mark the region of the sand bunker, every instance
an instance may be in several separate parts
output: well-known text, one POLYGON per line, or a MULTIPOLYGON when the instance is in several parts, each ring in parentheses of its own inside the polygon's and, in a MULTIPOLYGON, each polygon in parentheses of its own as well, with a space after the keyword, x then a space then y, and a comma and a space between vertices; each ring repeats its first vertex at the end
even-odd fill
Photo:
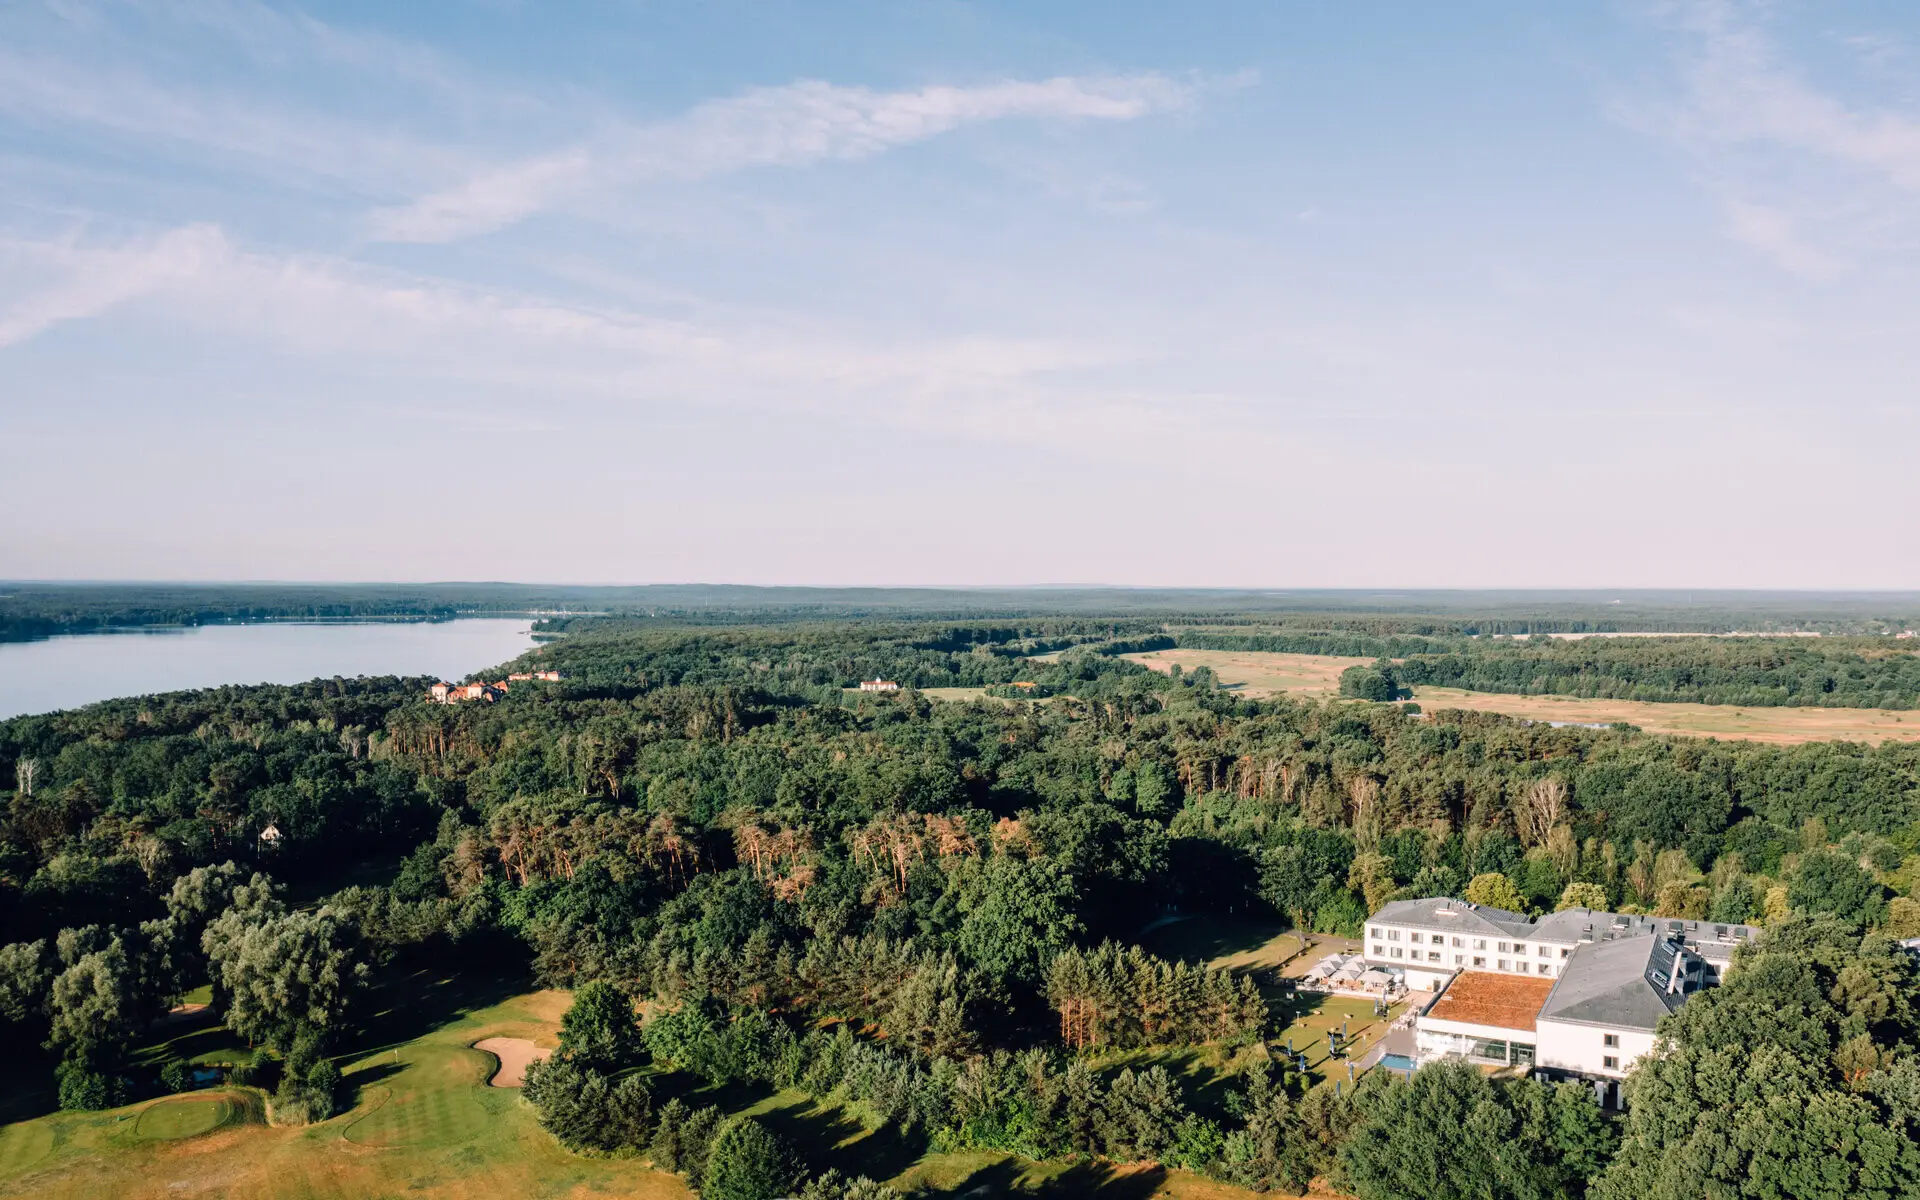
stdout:
POLYGON ((499 1060, 500 1066, 488 1081, 491 1087, 521 1087, 524 1083, 525 1071, 531 1063, 545 1060, 552 1054, 552 1050, 539 1047, 529 1040, 512 1038, 494 1037, 475 1042, 474 1048, 491 1054, 499 1060))

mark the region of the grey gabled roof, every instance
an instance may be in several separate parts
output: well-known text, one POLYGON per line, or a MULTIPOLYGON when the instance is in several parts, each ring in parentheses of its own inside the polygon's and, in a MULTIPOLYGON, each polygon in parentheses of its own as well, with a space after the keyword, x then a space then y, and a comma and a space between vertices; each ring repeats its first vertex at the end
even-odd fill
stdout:
POLYGON ((1654 976, 1664 980, 1674 968, 1677 948, 1665 938, 1641 936, 1579 945, 1568 959, 1539 1013, 1540 1019, 1570 1021, 1653 1031, 1661 1018, 1678 1009, 1686 1000, 1686 993, 1655 985, 1654 976))
POLYGON ((1477 906, 1454 897, 1432 897, 1389 902, 1370 917, 1370 921, 1454 932, 1473 932, 1511 937, 1530 937, 1531 921, 1524 915, 1485 906, 1477 906))

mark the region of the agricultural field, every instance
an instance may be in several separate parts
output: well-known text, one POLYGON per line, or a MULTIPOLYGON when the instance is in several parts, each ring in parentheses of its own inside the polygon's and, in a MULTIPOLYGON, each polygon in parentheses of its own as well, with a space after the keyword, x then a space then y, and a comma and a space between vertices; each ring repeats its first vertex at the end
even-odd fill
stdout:
POLYGON ((1331 697, 1338 693, 1340 673, 1351 667, 1367 665, 1373 660, 1365 658, 1249 651, 1228 651, 1193 649, 1169 649, 1122 656, 1165 674, 1177 663, 1186 672, 1201 666, 1210 667, 1222 683, 1250 698, 1261 698, 1281 693, 1308 698, 1331 697))
MULTIPOLYGON (((633 1159, 583 1157, 566 1151, 538 1126, 531 1108, 513 1088, 488 1086, 501 1061, 474 1044, 501 1037, 552 1047, 570 996, 558 991, 520 991, 510 982, 419 976, 392 981, 380 994, 408 1004, 375 1015, 368 1046, 341 1063, 356 1100, 349 1112, 304 1129, 269 1126, 262 1092, 223 1087, 158 1098, 103 1113, 55 1113, 43 1088, 23 1089, 21 1080, 1 1079, 13 1123, 0 1126, 0 1196, 66 1200, 230 1197, 252 1200, 327 1200, 404 1194, 429 1198, 620 1195, 650 1200, 680 1200, 693 1194, 683 1180, 633 1159), (412 1037, 408 1027, 444 1014, 443 1022, 412 1037)), ((688 1092, 688 1101, 752 1114, 820 1162, 930 1195, 959 1194, 991 1183, 1001 1194, 1214 1200, 1250 1195, 1195 1175, 1140 1164, 1036 1163, 991 1153, 928 1154, 865 1119, 856 1105, 817 1101, 802 1093, 735 1087, 688 1092)), ((179 1056, 202 1062, 231 1061, 246 1048, 203 1013, 160 1026, 142 1057, 179 1056)), ((671 1093, 677 1078, 661 1079, 660 1097, 671 1093)))
MULTIPOLYGON (((1438 687, 1416 687, 1414 700, 1430 711, 1447 708, 1500 713, 1522 719, 1600 725, 1627 723, 1652 733, 1790 744, 1835 740, 1869 742, 1920 741, 1920 710, 1795 707, 1754 707, 1499 694, 1438 687)), ((1265 652, 1176 649, 1125 656, 1164 673, 1177 661, 1186 672, 1203 665, 1211 667, 1222 683, 1253 699, 1281 693, 1311 699, 1337 696, 1339 674, 1354 665, 1368 665, 1369 659, 1265 652)))
POLYGON ((1598 724, 1627 723, 1652 733, 1789 744, 1839 740, 1879 743, 1887 741, 1920 741, 1920 710, 1796 707, 1750 707, 1680 703, 1663 703, 1550 696, 1521 696, 1432 687, 1417 687, 1414 699, 1429 711, 1447 708, 1500 713, 1530 720, 1598 724))

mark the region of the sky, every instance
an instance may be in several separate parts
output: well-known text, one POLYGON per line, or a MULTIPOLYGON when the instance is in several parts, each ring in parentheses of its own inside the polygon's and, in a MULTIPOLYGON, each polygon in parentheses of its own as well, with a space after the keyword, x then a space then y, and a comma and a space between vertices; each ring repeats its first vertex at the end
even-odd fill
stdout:
POLYGON ((1880 2, 1120 3, 347 2, 11 0, 0 5, 0 578, 27 579, 521 580, 538 582, 1346 587, 1920 588, 1920 5, 1880 2))

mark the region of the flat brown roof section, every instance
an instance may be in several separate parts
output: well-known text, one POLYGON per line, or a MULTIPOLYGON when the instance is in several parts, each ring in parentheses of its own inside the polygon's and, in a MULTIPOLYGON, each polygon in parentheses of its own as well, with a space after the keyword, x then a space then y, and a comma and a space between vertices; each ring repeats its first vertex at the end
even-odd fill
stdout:
POLYGON ((1535 1031, 1536 1018, 1555 982, 1552 978, 1506 975, 1487 972, 1463 972, 1457 976, 1424 1014, 1429 1018, 1526 1031, 1535 1031))

